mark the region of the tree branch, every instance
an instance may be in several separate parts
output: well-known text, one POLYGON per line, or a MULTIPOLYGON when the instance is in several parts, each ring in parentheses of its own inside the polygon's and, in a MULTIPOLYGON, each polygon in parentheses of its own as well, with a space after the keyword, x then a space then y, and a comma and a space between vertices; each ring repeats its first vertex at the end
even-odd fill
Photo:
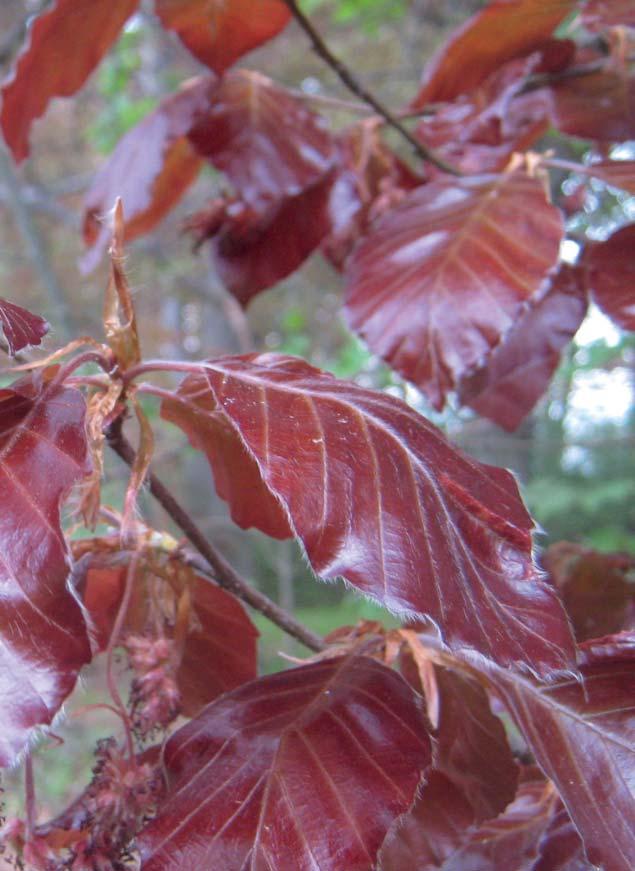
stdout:
MULTIPOLYGON (((323 640, 242 578, 220 553, 209 542, 190 516, 156 475, 150 471, 146 478, 151 493, 210 566, 214 577, 219 585, 262 614, 288 634, 313 651, 323 650, 325 646, 323 640)), ((136 455, 134 449, 123 433, 120 417, 108 427, 106 434, 107 442, 114 451, 128 466, 132 467, 136 455)))
POLYGON ((399 133, 412 147, 415 152, 420 158, 433 164, 443 171, 456 176, 461 174, 456 168, 447 163, 419 141, 388 108, 383 105, 377 98, 360 83, 350 69, 338 58, 333 54, 309 19, 298 6, 297 0, 284 0, 299 25, 309 38, 316 52, 333 70, 348 89, 371 107, 383 118, 385 122, 399 133))

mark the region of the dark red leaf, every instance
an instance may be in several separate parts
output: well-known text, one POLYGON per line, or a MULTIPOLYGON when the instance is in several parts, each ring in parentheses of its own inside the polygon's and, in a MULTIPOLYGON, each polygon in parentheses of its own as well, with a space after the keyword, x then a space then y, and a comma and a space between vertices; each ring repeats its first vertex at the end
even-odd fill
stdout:
POLYGON ((432 59, 425 70, 421 91, 416 98, 415 107, 421 107, 430 102, 447 101, 476 87, 491 73, 510 60, 527 55, 539 48, 548 40, 554 30, 575 7, 577 0, 494 0, 461 26, 432 59))
POLYGON ((251 210, 264 211, 281 200, 297 196, 325 178, 330 173, 334 159, 333 140, 322 119, 309 110, 302 101, 261 74, 245 70, 228 72, 210 91, 210 111, 197 119, 190 132, 190 140, 200 155, 208 159, 230 179, 240 197, 251 210))
POLYGON ((633 254, 635 243, 635 224, 630 224, 617 231, 604 242, 587 245, 583 259, 583 264, 588 271, 588 280, 594 301, 617 325, 626 330, 635 330, 635 261, 633 254))
POLYGON ((635 27, 635 9, 631 0, 587 0, 582 9, 582 23, 591 31, 600 31, 610 27, 622 25, 635 27))
POLYGON ((29 135, 32 122, 43 115, 52 97, 71 96, 81 87, 115 40, 124 24, 136 9, 139 0, 54 0, 52 6, 44 11, 33 23, 27 45, 19 56, 13 77, 3 87, 0 120, 5 139, 17 161, 23 160, 29 153, 29 135))
POLYGON ((185 0, 155 0, 156 12, 164 27, 175 31, 188 50, 203 63, 219 74, 246 53, 271 39, 285 27, 291 17, 289 9, 282 0, 185 0))
POLYGON ((543 564, 560 592, 566 609, 571 619, 577 640, 581 641, 635 628, 635 558, 626 554, 601 553, 571 542, 558 542, 547 549, 542 559, 543 564))
POLYGON ((167 742, 163 759, 169 778, 168 799, 138 839, 144 871, 191 868, 215 868, 232 871, 248 868, 312 869, 317 867, 345 871, 366 871, 374 865, 376 854, 392 821, 409 808, 423 771, 430 762, 431 748, 425 720, 416 695, 396 673, 363 656, 331 659, 259 679, 215 701, 167 742))
POLYGON ((558 802, 554 809, 554 814, 548 828, 542 838, 540 844, 540 858, 537 864, 533 867, 532 871, 594 871, 594 867, 586 860, 582 841, 565 808, 558 802))
POLYGON ((434 871, 443 866, 443 862, 452 856, 465 839, 474 819, 474 810, 459 788, 444 775, 433 769, 426 777, 426 782, 411 811, 395 823, 380 851, 380 871, 434 871))
POLYGON ((551 820, 556 797, 550 784, 543 781, 525 782, 520 785, 517 796, 501 815, 477 826, 461 827, 466 819, 465 811, 461 817, 461 793, 454 794, 447 789, 447 784, 438 785, 439 781, 432 779, 436 791, 425 788, 412 813, 406 817, 403 827, 396 827, 395 833, 382 849, 381 871, 404 871, 409 868, 418 871, 517 871, 533 871, 539 852, 540 840, 551 820))
POLYGON ((125 238, 129 241, 151 230, 175 205, 199 172, 202 161, 190 144, 186 135, 197 115, 207 110, 209 103, 209 92, 213 84, 212 79, 200 78, 186 83, 179 92, 164 99, 159 106, 123 137, 95 177, 85 197, 83 227, 84 242, 92 248, 84 258, 83 265, 87 270, 95 266, 112 237, 112 229, 103 219, 112 208, 118 197, 122 198, 125 214, 125 238))
POLYGON ((487 676, 523 734, 540 767, 555 784, 572 819, 582 836, 589 860, 607 871, 632 871, 635 861, 635 635, 625 633, 584 644, 580 669, 582 679, 575 676, 552 683, 538 683, 517 673, 487 666, 487 676))
POLYGON ((2 641, 0 664, 2 704, 0 718, 0 765, 11 764, 26 743, 33 726, 50 723, 74 685, 80 667, 90 660, 90 649, 83 616, 75 599, 65 587, 70 564, 68 550, 60 526, 60 505, 72 485, 91 471, 84 428, 85 404, 80 392, 47 379, 49 374, 25 378, 0 391, 0 503, 3 507, 0 534, 0 581, 4 592, 0 601, 0 634, 2 641))
POLYGON ((162 415, 183 428, 194 446, 205 451, 215 474, 218 494, 229 503, 234 521, 244 528, 252 526, 281 539, 294 532, 302 541, 315 572, 327 578, 343 575, 356 587, 397 612, 430 615, 453 647, 473 649, 506 664, 517 661, 543 672, 567 667, 572 658, 572 639, 562 609, 552 589, 538 580, 531 558, 532 521, 521 502, 514 479, 507 471, 474 463, 454 449, 436 428, 398 399, 337 380, 297 358, 266 354, 223 358, 207 363, 204 373, 188 376, 173 400, 163 404, 162 415))
POLYGON ((553 123, 561 131, 569 135, 605 143, 624 141, 635 137, 635 77, 609 70, 581 76, 565 78, 550 86, 553 102, 553 123))
POLYGON ((331 226, 328 206, 333 176, 327 176, 323 181, 301 192, 298 196, 286 198, 274 204, 264 211, 255 211, 240 200, 222 200, 213 202, 209 208, 193 216, 188 223, 198 237, 197 245, 211 239, 212 259, 219 278, 244 307, 260 291, 272 286, 296 270, 324 239, 331 226))
POLYGON ((440 716, 436 739, 434 766, 460 788, 462 794, 474 809, 476 821, 492 818, 502 811, 514 799, 518 782, 518 771, 501 720, 492 713, 486 693, 480 685, 471 679, 449 669, 437 668, 436 675, 440 696, 440 716))
POLYGON ((30 346, 39 346, 44 336, 49 331, 50 326, 44 319, 13 303, 0 297, 0 320, 10 355, 14 355, 23 349, 30 346))
POLYGON ((348 267, 345 310, 348 323, 388 364, 423 390, 436 408, 442 408, 447 392, 453 390, 462 377, 470 373, 513 324, 527 301, 540 295, 557 260, 563 231, 562 214, 548 202, 542 181, 519 170, 498 176, 483 176, 432 182, 408 194, 399 206, 381 220, 351 256, 348 267))
POLYGON ((611 186, 622 189, 630 193, 635 194, 635 161, 623 160, 607 160, 593 163, 585 166, 585 173, 590 176, 597 178, 611 186))
POLYGON ((524 313, 505 336, 500 344, 491 351, 484 365, 462 380, 459 389, 460 401, 509 431, 514 431, 531 411, 546 389, 560 361, 560 352, 573 338, 584 318, 587 308, 586 293, 580 270, 563 264, 552 280, 546 295, 524 313))

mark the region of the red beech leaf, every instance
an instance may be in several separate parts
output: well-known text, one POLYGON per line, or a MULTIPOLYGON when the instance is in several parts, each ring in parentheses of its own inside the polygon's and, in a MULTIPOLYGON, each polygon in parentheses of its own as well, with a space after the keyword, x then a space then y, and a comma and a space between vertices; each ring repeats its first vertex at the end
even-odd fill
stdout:
POLYGON ((540 840, 551 821, 556 796, 552 786, 543 780, 522 783, 515 798, 500 816, 477 825, 461 827, 467 815, 456 808, 461 808, 461 793, 454 794, 447 789, 447 783, 439 787, 433 771, 430 781, 437 787, 434 792, 425 787, 412 812, 406 817, 402 828, 398 825, 382 849, 381 871, 404 871, 409 868, 418 871, 517 871, 532 871, 539 856, 540 840))
POLYGON ((635 9, 631 0, 587 0, 582 10, 582 21, 585 27, 594 32, 603 30, 609 27, 624 25, 635 27, 635 9))
POLYGON ((632 139, 635 135, 635 77, 609 70, 582 76, 565 78, 551 85, 550 89, 553 99, 553 123, 560 131, 569 135, 604 143, 611 143, 632 139))
POLYGON ((633 254, 635 243, 635 224, 630 224, 617 231, 604 242, 587 245, 582 262, 588 273, 588 279, 593 299, 603 312, 613 320, 617 325, 626 330, 635 330, 635 261, 633 254))
POLYGON ((322 119, 307 108, 303 102, 259 73, 245 70, 228 72, 210 91, 210 110, 195 121, 189 135, 190 140, 200 155, 210 160, 217 169, 225 173, 246 205, 254 210, 263 211, 278 201, 301 194, 304 190, 323 180, 331 171, 334 159, 333 140, 322 119))
POLYGON ((53 4, 36 19, 31 27, 28 43, 19 56, 13 76, 2 88, 2 108, 0 112, 0 122, 5 138, 17 162, 29 155, 29 134, 33 121, 42 116, 52 98, 70 96, 81 87, 109 49, 126 21, 135 10, 140 0, 54 0, 53 4))
POLYGON ((291 17, 289 9, 282 0, 185 0, 155 0, 156 12, 164 27, 176 32, 183 43, 196 58, 219 74, 246 53, 271 39, 284 29, 291 17))
POLYGON ((464 840, 474 820, 474 810, 458 786, 440 772, 433 769, 426 775, 426 781, 412 809, 394 824, 381 848, 379 865, 380 871, 434 871, 443 866, 443 862, 453 854, 464 840))
POLYGON ((635 194, 635 161, 623 160, 607 160, 590 164, 585 167, 585 173, 590 176, 597 178, 611 186, 622 189, 630 193, 635 194))
POLYGON ((540 858, 537 864, 533 866, 532 871, 594 871, 594 867, 586 860, 582 841, 565 808, 558 802, 554 809, 554 814, 548 828, 540 841, 540 858))
POLYGON ((542 558, 542 562, 560 592, 566 609, 572 622, 577 640, 582 641, 635 628, 635 558, 627 554, 611 553, 602 553, 571 542, 562 541, 548 547, 542 558))
POLYGON ((563 611, 552 588, 540 582, 531 559, 532 522, 520 499, 511 473, 471 461, 453 448, 436 428, 401 401, 334 378, 299 359, 272 354, 220 358, 205 364, 205 371, 188 376, 173 399, 162 404, 162 416, 182 427, 195 447, 205 451, 214 473, 219 496, 229 502, 233 520, 243 528, 253 526, 277 538, 297 534, 316 573, 327 579, 344 575, 354 586, 395 611, 413 616, 430 615, 451 645, 476 651, 504 663, 520 662, 539 671, 567 668, 572 660, 572 638, 563 611))
POLYGON ((482 176, 429 183, 408 194, 357 247, 348 263, 345 311, 348 324, 393 368, 422 389, 436 408, 442 408, 447 392, 454 389, 461 378, 472 371, 513 324, 527 301, 540 295, 557 260, 563 229, 561 213, 547 201, 542 181, 517 170, 500 176, 482 176))
MULTIPOLYGON (((197 574, 188 566, 172 559, 166 562, 158 553, 155 557, 161 564, 161 573, 153 570, 153 562, 142 565, 121 634, 150 637, 159 629, 168 639, 174 637, 178 602, 175 588, 163 581, 164 573, 171 573, 175 587, 188 587, 188 618, 183 637, 177 640, 180 651, 180 659, 176 673, 176 681, 180 694, 183 713, 191 717, 216 697, 255 678, 257 673, 257 639, 259 634, 242 605, 234 596, 197 574)), ((97 633, 97 643, 100 650, 106 649, 123 595, 127 568, 127 559, 124 554, 124 564, 91 566, 86 575, 82 598, 97 633)), ((121 555, 110 554, 105 562, 121 561, 121 555)))
POLYGON ((408 809, 431 755, 430 737, 418 697, 395 672, 366 657, 343 657, 307 665, 259 679, 221 698, 169 739, 163 757, 169 780, 168 799, 138 839, 144 871, 192 868, 220 868, 227 871, 262 868, 312 869, 317 867, 345 871, 370 870, 392 820, 408 809))
POLYGON ((0 501, 3 521, 0 530, 0 582, 4 591, 0 603, 0 635, 2 642, 0 657, 0 696, 2 700, 0 719, 0 765, 10 765, 28 740, 31 729, 37 725, 50 723, 74 685, 79 669, 90 660, 90 648, 81 609, 66 587, 70 558, 60 525, 60 504, 72 486, 91 471, 84 426, 85 404, 81 392, 46 380, 50 372, 25 378, 0 391, 0 501))
POLYGON ((255 295, 275 284, 296 270, 319 245, 332 227, 328 207, 333 176, 329 175, 322 181, 305 190, 295 197, 289 197, 275 203, 265 211, 256 211, 239 200, 213 201, 207 209, 191 217, 188 224, 198 237, 197 244, 211 240, 212 262, 221 281, 244 307, 255 295))
POLYGON ((528 55, 546 43, 554 30, 575 7, 577 0, 493 0, 485 8, 473 16, 459 28, 432 59, 425 70, 421 90, 414 103, 417 109, 430 102, 448 101, 475 88, 491 73, 510 60, 528 55))
POLYGON ((587 308, 586 292, 580 269, 563 264, 553 278, 548 292, 515 323, 499 345, 492 350, 484 365, 461 381, 458 392, 460 401, 509 431, 514 431, 531 411, 546 389, 560 361, 560 352, 573 338, 584 318, 587 308))
POLYGON ((84 202, 83 234, 85 243, 93 247, 84 257, 82 265, 87 271, 95 266, 109 243, 112 235, 112 228, 102 220, 113 207, 118 197, 122 199, 125 211, 125 238, 127 242, 151 230, 175 205, 196 177, 202 165, 202 159, 195 153, 186 136, 197 114, 207 111, 212 80, 207 78, 198 78, 188 82, 175 94, 171 95, 122 138, 106 162, 95 176, 84 202))
POLYGON ((474 810, 476 821, 492 818, 502 811, 514 799, 518 782, 518 770, 501 721, 491 710, 485 690, 473 680, 449 669, 437 668, 436 675, 440 696, 440 716, 434 760, 434 767, 457 785, 474 810))
POLYGON ((554 782, 571 817, 582 837, 589 861, 608 871, 631 871, 635 863, 635 634, 625 633, 582 644, 581 679, 575 676, 552 683, 538 683, 525 676, 488 665, 485 673, 519 728, 543 771, 554 782))
POLYGON ((50 326, 44 319, 13 303, 0 297, 0 322, 7 343, 9 354, 12 356, 27 347, 40 345, 44 336, 49 331, 50 326))

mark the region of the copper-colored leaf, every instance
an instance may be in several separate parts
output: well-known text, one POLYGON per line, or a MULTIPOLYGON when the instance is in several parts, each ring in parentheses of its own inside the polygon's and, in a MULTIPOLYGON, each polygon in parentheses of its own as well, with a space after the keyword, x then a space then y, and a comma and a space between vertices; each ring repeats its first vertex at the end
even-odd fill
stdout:
POLYGON ((635 8, 631 0, 587 0, 582 9, 582 21, 585 27, 592 31, 600 31, 612 26, 628 26, 635 27, 635 8))
POLYGON ((246 69, 228 72, 210 91, 210 110, 196 121, 189 134, 190 140, 200 155, 207 158, 230 179, 240 197, 250 208, 260 211, 283 199, 296 196, 325 178, 331 170, 334 158, 332 138, 321 118, 309 110, 302 101, 261 74, 246 69))
POLYGON ((583 644, 581 670, 582 680, 575 675, 552 684, 535 682, 516 673, 488 667, 488 677, 525 738, 538 763, 555 784, 584 842, 589 860, 607 871, 631 871, 635 864, 635 635, 626 633, 583 644))
POLYGON ((560 352, 573 338, 584 318, 587 308, 586 293, 580 270, 563 264, 553 279, 546 295, 524 313, 489 355, 484 365, 462 380, 459 389, 459 399, 477 412, 510 431, 514 431, 531 411, 546 389, 560 361, 560 352))
POLYGON ((577 0, 494 0, 462 25, 431 60, 425 71, 421 90, 414 103, 419 108, 430 102, 447 101, 476 87, 492 72, 509 60, 527 55, 539 48, 548 40, 554 30, 575 7, 577 0))
POLYGON ((58 385, 48 373, 23 379, 0 391, 0 503, 3 507, 0 534, 0 581, 3 593, 0 603, 0 635, 2 643, 0 658, 0 765, 9 765, 24 746, 34 725, 50 723, 73 686, 80 667, 90 659, 88 636, 79 606, 65 586, 70 564, 68 551, 60 525, 60 505, 71 486, 90 471, 84 423, 85 403, 79 391, 58 385))
POLYGON ((577 640, 581 641, 619 632, 625 629, 635 629, 635 558, 626 554, 601 553, 571 542, 558 542, 547 549, 541 560, 560 592, 566 609, 572 622, 577 640))
POLYGON ((582 76, 565 78, 549 87, 553 98, 553 123, 560 130, 569 135, 604 143, 620 142, 635 137, 635 76, 609 70, 582 76))
POLYGON ((186 135, 197 115, 208 109, 208 95, 212 83, 210 79, 200 78, 186 83, 179 91, 163 100, 159 106, 124 136, 95 177, 85 197, 83 227, 84 242, 92 248, 84 258, 83 264, 86 269, 94 268, 111 238, 111 227, 102 220, 113 207, 118 196, 122 199, 126 215, 125 238, 127 242, 151 230, 175 205, 199 172, 202 161, 190 144, 186 135))
POLYGON ((189 227, 198 237, 197 244, 210 240, 213 264, 221 281, 243 306, 261 291, 277 283, 297 269, 322 241, 332 226, 328 208, 332 179, 331 175, 294 197, 288 197, 274 204, 263 212, 252 209, 240 200, 214 201, 208 208, 190 218, 189 227))
POLYGON ((438 409, 442 407, 446 396, 482 359, 512 325, 527 301, 541 294, 556 263, 563 230, 561 213, 547 201, 542 181, 518 170, 501 176, 482 176, 427 184, 408 194, 399 206, 386 216, 356 249, 349 261, 345 309, 348 324, 399 373, 419 386, 438 409))
POLYGON ((595 871, 594 867, 588 861, 585 857, 583 843, 565 808, 559 802, 555 805, 552 819, 540 842, 540 858, 537 864, 533 867, 531 871, 595 871))
POLYGON ((29 153, 29 135, 32 122, 43 114, 52 98, 72 95, 81 87, 115 40, 124 24, 137 8, 139 0, 54 0, 53 4, 36 19, 31 28, 28 43, 18 59, 14 75, 3 87, 0 120, 5 139, 17 161, 23 160, 29 153))
POLYGON ((176 32, 183 43, 196 58, 216 72, 220 74, 244 54, 273 38, 285 27, 291 17, 290 12, 283 0, 193 0, 155 0, 156 12, 164 27, 176 32))
POLYGON ((50 327, 44 319, 9 301, 0 297, 0 321, 10 354, 14 355, 25 348, 31 346, 39 346, 50 327))
POLYGON ((343 657, 297 668, 256 680, 211 704, 194 720, 169 739, 163 755, 169 779, 168 795, 157 816, 139 836, 143 871, 195 868, 216 868, 228 871, 262 868, 368 870, 374 865, 376 854, 392 821, 409 808, 423 771, 430 762, 431 748, 424 715, 415 694, 396 673, 365 657, 343 657))
POLYGON ((460 787, 462 793, 474 810, 476 821, 492 818, 502 811, 514 798, 518 781, 518 771, 501 720, 492 713, 486 693, 482 687, 470 678, 448 669, 437 668, 436 675, 440 696, 440 715, 434 761, 435 768, 460 787))
POLYGON ((587 245, 583 259, 583 264, 588 271, 588 280, 594 300, 601 309, 624 330, 635 330, 635 261, 633 254, 635 243, 635 224, 630 224, 617 231, 604 242, 587 245))
POLYGON ((453 448, 436 428, 398 399, 338 380, 296 358, 266 354, 223 358, 206 363, 204 372, 187 377, 175 397, 163 405, 162 415, 182 426, 194 446, 205 451, 215 474, 218 494, 229 502, 233 519, 242 527, 254 526, 281 539, 294 532, 302 541, 315 572, 327 578, 343 575, 356 587, 398 612, 430 615, 452 646, 478 651, 503 663, 519 662, 543 672, 567 667, 573 653, 570 631, 553 590, 538 579, 531 558, 532 522, 520 499, 514 479, 508 472, 473 462, 453 448))

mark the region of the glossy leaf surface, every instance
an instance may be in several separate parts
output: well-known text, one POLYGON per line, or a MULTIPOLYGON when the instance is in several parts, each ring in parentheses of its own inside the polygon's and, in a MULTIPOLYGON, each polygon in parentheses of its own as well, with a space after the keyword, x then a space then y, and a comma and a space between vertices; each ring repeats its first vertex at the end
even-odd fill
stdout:
POLYGON ((396 673, 365 657, 343 657, 309 665, 261 678, 212 703, 194 720, 169 739, 163 756, 169 779, 168 799, 139 839, 143 871, 206 867, 235 871, 276 867, 302 869, 324 868, 360 871, 371 868, 389 825, 411 805, 422 773, 430 761, 431 749, 425 719, 416 695, 396 673))
POLYGON ((635 629, 635 559, 628 554, 604 553, 586 548, 576 543, 563 541, 550 546, 543 555, 542 562, 560 592, 566 609, 572 622, 577 640, 582 641, 619 632, 626 629, 635 629))
POLYGON ((20 55, 12 79, 2 88, 2 105, 0 120, 5 139, 17 161, 23 160, 29 153, 29 134, 33 121, 43 115, 52 97, 70 96, 80 88, 116 39, 122 27, 137 7, 139 0, 54 0, 53 4, 36 19, 31 28, 28 43, 20 55))
POLYGON ((561 351, 570 342, 580 326, 587 310, 586 293, 580 270, 562 264, 545 296, 525 312, 489 355, 484 365, 461 381, 459 395, 461 402, 509 431, 514 431, 531 411, 546 389, 559 364, 561 351))
POLYGON ((628 330, 635 330, 635 261, 633 257, 635 242, 635 224, 630 224, 617 231, 604 242, 591 244, 585 252, 583 263, 588 272, 588 280, 594 300, 601 309, 622 328, 628 330))
POLYGON ((548 40, 554 30, 575 7, 575 0, 494 0, 461 26, 433 58, 426 69, 421 90, 414 104, 419 108, 429 102, 448 101, 475 88, 491 73, 507 61, 530 54, 548 40))
POLYGON ((202 161, 190 144, 186 136, 197 114, 205 111, 208 106, 208 94, 212 83, 209 79, 199 78, 190 81, 177 93, 164 99, 160 105, 124 136, 96 175, 85 197, 83 227, 84 242, 93 248, 84 259, 84 265, 88 270, 95 265, 109 242, 112 230, 104 220, 119 196, 123 201, 125 213, 125 236, 127 242, 151 230, 174 206, 199 173, 202 161))
POLYGON ((25 745, 33 726, 50 723, 74 685, 79 668, 90 660, 90 648, 81 609, 66 587, 69 564, 68 550, 60 526, 60 504, 72 486, 90 471, 84 423, 85 405, 80 392, 37 377, 23 379, 0 391, 0 502, 3 506, 0 533, 0 580, 3 592, 0 602, 0 635, 3 645, 0 654, 0 765, 9 765, 25 745))
POLYGON ((13 355, 27 347, 40 345, 43 337, 49 330, 50 326, 43 318, 7 300, 0 297, 0 321, 10 354, 13 355))
POLYGON ((583 682, 573 676, 551 684, 540 684, 510 671, 489 669, 488 677, 525 738, 538 763, 555 784, 584 842, 589 860, 609 871, 628 871, 635 866, 635 636, 625 633, 585 643, 580 668, 583 682))
POLYGON ((547 201, 542 182, 519 171, 509 174, 432 182, 410 193, 357 247, 347 269, 345 312, 349 325, 399 373, 422 389, 436 408, 442 408, 447 392, 453 390, 460 379, 474 368, 512 325, 525 303, 541 293, 556 262, 563 230, 561 214, 547 201))
POLYGON ((473 649, 504 663, 518 662, 543 671, 565 667, 572 654, 570 631, 553 591, 537 578, 531 558, 532 521, 522 504, 513 478, 507 471, 477 464, 455 450, 435 427, 399 400, 333 378, 299 359, 271 354, 223 358, 207 363, 205 373, 188 376, 173 400, 163 403, 162 415, 184 429, 194 446, 205 451, 213 469, 219 496, 229 502, 234 521, 244 528, 252 526, 281 539, 294 532, 303 543, 314 570, 325 579, 342 575, 358 588, 395 611, 430 615, 452 646, 473 649))
POLYGON ((259 73, 245 70, 228 72, 210 92, 210 110, 192 126, 190 140, 199 154, 208 159, 231 180, 238 194, 251 209, 263 210, 280 200, 295 196, 324 179, 332 167, 334 152, 332 139, 321 118, 307 108, 303 102, 259 73))
POLYGON ((220 74, 243 55, 277 35, 286 25, 290 18, 290 11, 282 0, 192 0, 155 0, 156 12, 164 27, 177 33, 182 42, 195 57, 216 72, 220 74))

